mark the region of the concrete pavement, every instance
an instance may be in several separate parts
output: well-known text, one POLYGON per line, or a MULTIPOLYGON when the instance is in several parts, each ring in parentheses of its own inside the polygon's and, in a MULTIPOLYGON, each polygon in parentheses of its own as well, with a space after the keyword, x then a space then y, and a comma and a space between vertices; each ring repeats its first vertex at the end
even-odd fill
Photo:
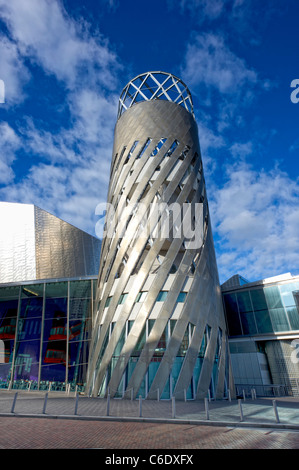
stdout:
POLYGON ((95 449, 198 449, 275 448, 292 449, 299 448, 299 400, 291 397, 278 397, 275 402, 276 412, 271 399, 264 398, 256 400, 247 399, 241 401, 241 410, 239 400, 225 401, 210 401, 207 409, 203 400, 195 401, 178 401, 130 400, 90 398, 55 392, 47 394, 40 392, 13 391, 1 390, 0 395, 0 424, 1 432, 0 449, 18 448, 45 449, 50 448, 95 449))

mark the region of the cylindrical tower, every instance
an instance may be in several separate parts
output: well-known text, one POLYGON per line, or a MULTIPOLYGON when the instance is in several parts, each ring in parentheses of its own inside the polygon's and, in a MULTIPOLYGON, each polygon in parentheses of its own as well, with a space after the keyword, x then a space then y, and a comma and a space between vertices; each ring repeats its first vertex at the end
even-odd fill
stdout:
POLYGON ((229 359, 227 336, 206 194, 197 128, 193 113, 192 99, 189 90, 179 78, 165 72, 150 72, 138 76, 125 87, 120 97, 111 168, 105 231, 102 246, 96 301, 96 315, 94 319, 86 392, 95 396, 105 396, 108 390, 113 397, 135 397, 141 395, 147 398, 206 398, 209 389, 213 397, 223 397, 229 387, 233 395, 233 383, 229 359))

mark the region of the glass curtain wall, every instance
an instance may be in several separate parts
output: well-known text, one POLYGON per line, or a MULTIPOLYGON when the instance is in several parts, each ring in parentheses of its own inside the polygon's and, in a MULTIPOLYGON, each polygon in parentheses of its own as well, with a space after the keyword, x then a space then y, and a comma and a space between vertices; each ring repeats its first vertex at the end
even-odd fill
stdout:
MULTIPOLYGON (((137 394, 138 397, 146 398, 162 360, 164 354, 167 348, 168 343, 177 321, 170 319, 167 324, 156 346, 148 368, 137 394)), ((189 323, 187 327, 171 371, 163 391, 157 389, 155 392, 161 392, 160 399, 170 399, 174 391, 180 372, 184 360, 195 329, 195 325, 189 323)), ((156 320, 149 319, 142 330, 135 348, 130 357, 128 363, 117 390, 115 394, 115 398, 122 398, 125 394, 125 390, 138 361, 147 338, 156 320)), ((210 328, 207 324, 204 334, 191 382, 185 390, 187 399, 194 399, 196 396, 196 388, 200 374, 201 368, 209 339, 210 335, 210 328)), ((114 368, 117 362, 121 357, 121 350, 130 331, 134 321, 127 321, 123 329, 122 333, 113 353, 111 364, 100 388, 98 396, 104 397, 106 393, 106 387, 111 377, 114 368)), ((113 330, 113 325, 107 335, 107 344, 113 330)))
POLYGON ((8 287, 0 287, 0 388, 52 390, 65 390, 68 384, 70 390, 83 390, 85 386, 91 328, 92 304, 94 279, 86 280, 69 280, 53 282, 44 282, 8 287))
POLYGON ((299 316, 298 301, 296 304, 296 292, 299 288, 299 282, 293 282, 261 288, 253 288, 249 290, 232 292, 223 294, 224 303, 230 336, 234 336, 263 334, 284 331, 288 331, 299 330, 299 316))

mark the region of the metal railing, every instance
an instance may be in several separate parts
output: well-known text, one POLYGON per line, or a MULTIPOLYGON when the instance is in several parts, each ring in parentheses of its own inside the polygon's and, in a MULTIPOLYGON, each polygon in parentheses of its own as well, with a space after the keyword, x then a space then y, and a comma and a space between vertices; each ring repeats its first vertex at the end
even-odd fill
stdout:
POLYGON ((285 385, 279 384, 267 384, 269 385, 261 384, 235 384, 236 396, 240 398, 241 397, 251 397, 254 390, 256 397, 268 397, 289 396, 294 396, 294 390, 292 386, 285 385))

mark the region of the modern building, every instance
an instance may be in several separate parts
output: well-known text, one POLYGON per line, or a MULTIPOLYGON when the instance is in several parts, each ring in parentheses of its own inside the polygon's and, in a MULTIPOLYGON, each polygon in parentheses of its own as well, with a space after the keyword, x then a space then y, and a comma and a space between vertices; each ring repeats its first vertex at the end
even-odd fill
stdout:
POLYGON ((84 391, 86 380, 93 310, 93 295, 96 285, 96 276, 90 276, 84 278, 30 281, 19 283, 0 284, 0 388, 52 390, 66 390, 68 386, 73 390, 78 389, 84 391))
POLYGON ((0 388, 51 390, 78 390, 92 396, 133 397, 168 399, 172 397, 190 399, 207 397, 221 398, 238 393, 255 388, 259 395, 280 393, 299 396, 299 359, 296 348, 299 343, 299 277, 287 274, 250 283, 240 275, 232 276, 220 289, 197 128, 193 113, 192 97, 186 85, 177 77, 164 72, 150 72, 138 76, 128 83, 121 94, 115 132, 105 228, 103 242, 34 205, 0 202, 0 388))
POLYGON ((49 388, 61 390, 67 387, 85 389, 93 308, 93 297, 99 265, 101 243, 98 239, 31 204, 20 204, 0 202, 0 217, 1 221, 0 236, 0 388, 27 388, 43 390, 49 388))
POLYGON ((212 397, 223 397, 229 388, 234 392, 228 349, 228 343, 216 262, 196 123, 194 118, 191 94, 185 84, 178 77, 162 72, 150 72, 138 76, 128 83, 121 94, 115 131, 106 223, 106 234, 103 239, 88 372, 87 393, 96 396, 105 396, 109 390, 111 397, 141 396, 148 398, 197 398, 206 397, 209 390, 212 397))
POLYGON ((253 387, 262 395, 275 392, 283 394, 299 395, 299 360, 296 353, 296 349, 299 344, 299 311, 298 307, 299 277, 289 273, 282 275, 250 283, 240 276, 234 276, 222 285, 223 298, 228 328, 229 340, 233 373, 236 386, 240 391, 244 389, 248 391, 253 387))
POLYGON ((1 222, 0 233, 0 283, 30 281, 39 279, 79 277, 98 273, 101 244, 100 240, 32 204, 25 204, 0 202, 0 218, 1 222))

